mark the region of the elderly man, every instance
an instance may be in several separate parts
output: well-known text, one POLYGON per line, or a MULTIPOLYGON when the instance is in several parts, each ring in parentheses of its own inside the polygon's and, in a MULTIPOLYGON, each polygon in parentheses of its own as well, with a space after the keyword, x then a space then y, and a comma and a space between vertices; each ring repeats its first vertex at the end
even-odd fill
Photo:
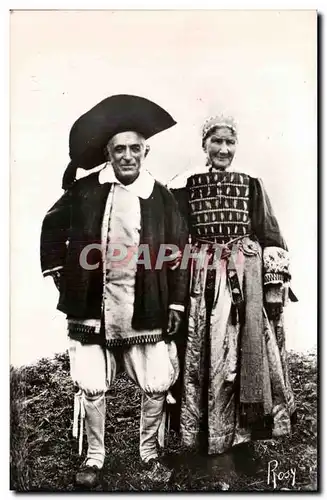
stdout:
POLYGON ((179 369, 175 343, 171 341, 180 326, 187 286, 186 272, 179 268, 176 257, 185 244, 187 235, 175 201, 170 192, 150 175, 143 167, 144 160, 149 151, 146 139, 174 125, 175 121, 165 110, 148 100, 137 96, 117 95, 105 99, 79 118, 72 127, 70 134, 70 162, 63 179, 64 194, 48 212, 43 222, 41 241, 41 263, 43 275, 53 277, 60 293, 58 309, 67 314, 71 376, 78 390, 75 396, 73 434, 78 437, 78 421, 80 417, 80 455, 82 451, 83 422, 84 418, 88 444, 87 456, 76 475, 77 486, 92 488, 98 484, 105 457, 104 433, 105 427, 105 392, 113 382, 120 360, 129 377, 138 384, 142 391, 139 451, 144 475, 155 482, 168 482, 172 472, 158 457, 158 433, 163 421, 164 405, 168 390, 178 377, 179 369), (81 179, 75 180, 77 167, 90 169, 106 162, 104 168, 81 179), (172 253, 163 258, 162 246, 171 245, 172 253))

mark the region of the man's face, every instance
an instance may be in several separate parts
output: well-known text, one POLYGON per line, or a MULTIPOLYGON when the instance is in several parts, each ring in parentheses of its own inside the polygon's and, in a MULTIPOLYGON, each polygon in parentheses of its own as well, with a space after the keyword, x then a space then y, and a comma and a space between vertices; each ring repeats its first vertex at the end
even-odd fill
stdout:
POLYGON ((213 130, 209 137, 206 139, 205 146, 208 157, 213 168, 220 170, 224 170, 228 168, 231 164, 234 157, 235 152, 236 148, 236 138, 231 129, 227 127, 220 127, 213 130))
POLYGON ((145 140, 139 133, 132 131, 128 131, 126 132, 118 133, 110 139, 107 145, 109 160, 113 168, 116 178, 123 184, 127 185, 134 182, 138 176, 144 159, 148 152, 148 148, 145 144, 145 140))

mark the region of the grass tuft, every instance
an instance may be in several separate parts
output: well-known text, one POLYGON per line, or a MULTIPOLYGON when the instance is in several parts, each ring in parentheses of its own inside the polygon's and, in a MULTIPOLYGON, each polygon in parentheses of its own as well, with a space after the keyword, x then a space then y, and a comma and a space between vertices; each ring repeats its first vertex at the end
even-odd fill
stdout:
MULTIPOLYGON (((18 491, 74 491, 73 476, 81 460, 77 452, 77 444, 72 437, 73 397, 73 385, 69 376, 69 363, 67 354, 58 354, 52 359, 43 359, 34 365, 11 369, 10 377, 11 393, 11 489, 18 491)), ((180 445, 177 434, 171 432, 166 452, 168 460, 175 470, 174 480, 171 484, 163 486, 159 491, 268 491, 273 489, 273 484, 267 485, 267 468, 269 460, 279 461, 279 472, 295 468, 296 472, 295 486, 289 478, 278 482, 276 490, 317 491, 317 364, 315 351, 303 354, 289 352, 291 377, 298 410, 298 420, 293 436, 273 441, 259 441, 252 444, 256 464, 255 472, 235 468, 235 461, 230 453, 217 457, 204 457, 186 452, 180 445)), ((138 477, 140 467, 138 451, 139 438, 140 392, 123 373, 119 376, 106 396, 107 406, 106 433, 106 458, 103 482, 98 491, 156 491, 151 484, 147 484, 138 477)), ((251 459, 244 456, 242 465, 248 465, 251 459)))

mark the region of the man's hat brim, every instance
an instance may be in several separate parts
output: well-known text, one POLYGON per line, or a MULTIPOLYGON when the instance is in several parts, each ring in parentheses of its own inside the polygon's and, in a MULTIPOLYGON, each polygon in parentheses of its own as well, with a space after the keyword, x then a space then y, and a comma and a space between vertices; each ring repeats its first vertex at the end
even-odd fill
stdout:
POLYGON ((70 156, 73 163, 84 169, 91 169, 105 162, 106 158, 104 153, 105 147, 111 137, 118 133, 126 131, 134 131, 138 132, 146 139, 171 127, 176 124, 175 120, 162 108, 153 102, 142 97, 130 95, 114 95, 105 99, 81 116, 74 124, 70 132, 69 142, 70 156))

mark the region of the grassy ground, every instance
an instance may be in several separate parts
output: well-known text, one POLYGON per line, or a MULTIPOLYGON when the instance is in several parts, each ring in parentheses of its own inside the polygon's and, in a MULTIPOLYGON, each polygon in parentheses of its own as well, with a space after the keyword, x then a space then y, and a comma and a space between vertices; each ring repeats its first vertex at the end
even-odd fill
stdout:
MULTIPOLYGON (((18 491, 74 491, 73 475, 80 462, 75 441, 71 436, 72 424, 73 389, 69 376, 68 357, 63 354, 51 359, 43 359, 35 365, 11 370, 11 489, 18 491)), ((167 491, 264 491, 273 489, 273 484, 267 485, 267 469, 269 461, 278 460, 278 472, 296 468, 295 484, 285 476, 283 480, 277 482, 277 489, 311 491, 317 491, 317 369, 315 353, 298 354, 291 352, 289 358, 292 381, 298 409, 298 423, 292 436, 275 441, 261 441, 254 444, 255 467, 245 470, 250 460, 241 457, 241 464, 229 454, 214 458, 187 455, 180 446, 177 437, 172 431, 169 438, 167 458, 176 471, 173 482, 159 489, 167 491)), ((112 389, 107 395, 106 447, 107 454, 103 482, 98 491, 154 491, 150 484, 145 484, 138 476, 140 469, 138 454, 140 392, 123 375, 117 378, 112 389)))

